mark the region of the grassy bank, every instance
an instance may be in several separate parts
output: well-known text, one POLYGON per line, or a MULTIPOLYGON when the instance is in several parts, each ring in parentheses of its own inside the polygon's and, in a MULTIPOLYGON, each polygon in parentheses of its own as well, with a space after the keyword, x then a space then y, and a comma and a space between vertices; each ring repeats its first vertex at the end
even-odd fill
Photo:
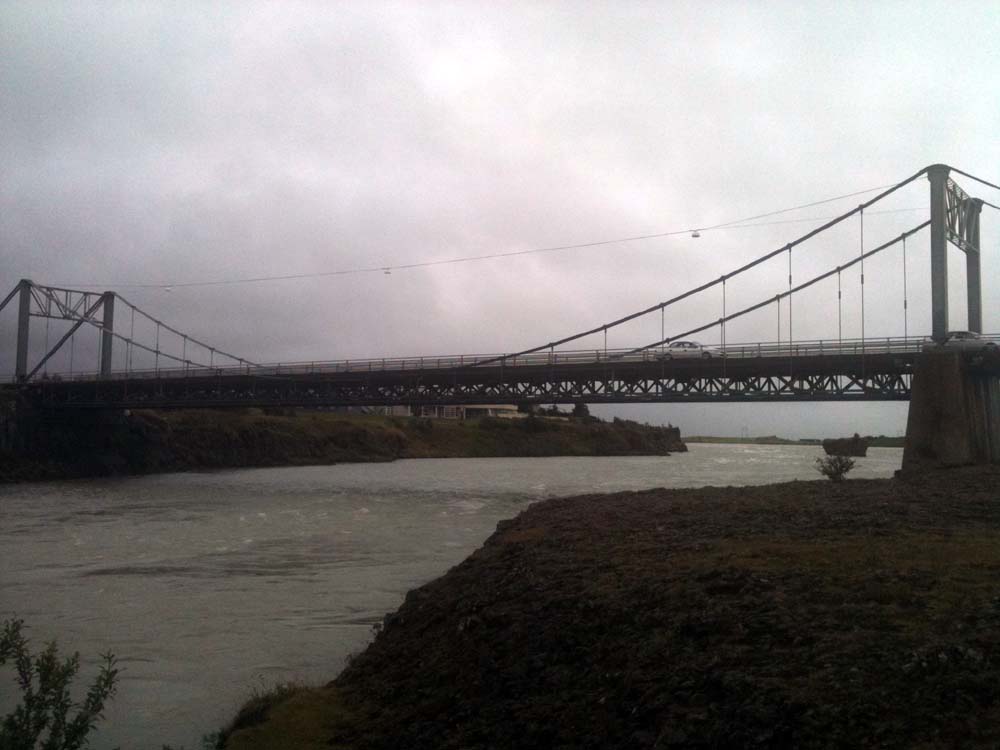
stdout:
POLYGON ((411 592, 366 650, 330 686, 292 691, 265 711, 265 723, 234 732, 227 748, 412 748, 997 747, 1000 738, 1000 468, 950 471, 912 481, 797 482, 761 487, 666 490, 549 500, 532 506, 511 522, 504 522, 482 548, 441 578, 411 592))
POLYGON ((0 453, 0 476, 9 480, 101 475, 118 473, 135 474, 198 469, 388 461, 400 458, 534 456, 659 455, 686 449, 676 428, 654 427, 617 419, 610 423, 591 419, 552 419, 539 417, 511 420, 488 418, 467 421, 350 415, 306 411, 267 415, 259 410, 223 411, 194 410, 166 412, 138 411, 111 419, 41 422, 33 428, 23 451, 0 453))

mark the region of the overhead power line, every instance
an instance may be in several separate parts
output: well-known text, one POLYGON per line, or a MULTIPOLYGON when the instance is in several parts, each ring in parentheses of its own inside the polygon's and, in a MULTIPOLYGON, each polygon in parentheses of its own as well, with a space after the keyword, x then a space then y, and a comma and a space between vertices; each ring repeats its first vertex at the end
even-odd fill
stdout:
MULTIPOLYGON (((793 219, 788 219, 772 221, 741 224, 725 225, 729 229, 759 227, 781 225, 819 221, 824 221, 837 217, 832 215, 793 219)), ((867 216, 890 214, 919 211, 929 211, 927 206, 903 208, 866 212, 867 216)))
MULTIPOLYGON (((863 190, 712 225, 582 243, 542 247, 519 250, 401 264, 382 265, 303 273, 200 281, 185 281, 138 284, 108 283, 66 284, 76 288, 167 289, 234 285, 389 272, 505 258, 568 250, 582 249, 690 234, 725 229, 733 229, 802 221, 823 220, 827 217, 776 222, 757 222, 757 220, 834 202, 885 189, 891 186, 880 186, 863 190)), ((917 209, 898 209, 904 211, 917 209)))
POLYGON ((803 204, 793 207, 778 210, 742 219, 700 228, 694 228, 694 231, 709 231, 734 225, 754 221, 757 219, 765 218, 793 211, 817 206, 834 202, 840 200, 861 195, 879 190, 884 190, 892 185, 885 185, 877 187, 803 204))

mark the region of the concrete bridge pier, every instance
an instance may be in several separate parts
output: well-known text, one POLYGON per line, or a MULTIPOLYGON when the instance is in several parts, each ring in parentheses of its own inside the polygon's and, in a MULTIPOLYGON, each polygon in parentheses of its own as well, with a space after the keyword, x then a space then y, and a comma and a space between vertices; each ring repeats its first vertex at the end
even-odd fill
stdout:
POLYGON ((913 379, 902 468, 904 472, 974 464, 1000 463, 1000 361, 982 362, 983 356, 974 357, 957 351, 923 352, 917 360, 913 379))

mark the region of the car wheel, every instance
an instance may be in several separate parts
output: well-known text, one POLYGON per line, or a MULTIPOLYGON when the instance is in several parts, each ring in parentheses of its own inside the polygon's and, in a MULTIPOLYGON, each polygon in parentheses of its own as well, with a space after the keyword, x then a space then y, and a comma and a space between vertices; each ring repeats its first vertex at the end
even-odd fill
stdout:
POLYGON ((702 358, 707 359, 711 358, 712 357, 711 353, 707 351, 703 351, 702 354, 702 358))

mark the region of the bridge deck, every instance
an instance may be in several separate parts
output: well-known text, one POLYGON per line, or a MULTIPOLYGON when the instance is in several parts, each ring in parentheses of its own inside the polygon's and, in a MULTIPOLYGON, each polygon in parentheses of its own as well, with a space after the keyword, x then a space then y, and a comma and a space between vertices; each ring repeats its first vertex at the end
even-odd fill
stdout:
POLYGON ((909 382, 916 354, 908 353, 853 355, 847 354, 801 356, 788 358, 758 357, 629 361, 608 359, 578 363, 428 367, 421 369, 290 372, 275 373, 253 370, 192 371, 181 377, 118 377, 106 380, 42 381, 26 386, 39 404, 52 408, 158 408, 292 405, 311 406, 501 403, 783 401, 820 400, 906 400, 909 396, 909 382))
MULTIPOLYGON (((668 359, 659 350, 549 352, 514 358, 433 357, 222 368, 193 368, 115 374, 107 378, 80 376, 72 380, 49 379, 18 385, 37 405, 49 408, 210 408, 249 406, 352 406, 508 403, 598 403, 659 402, 678 403, 758 401, 908 400, 912 375, 921 348, 911 340, 887 340, 880 342, 867 341, 862 351, 853 343, 806 342, 782 349, 759 345, 712 350, 714 356, 668 359)), ((1000 363, 994 353, 984 364, 982 356, 970 355, 975 364, 1000 373, 1000 363)))

